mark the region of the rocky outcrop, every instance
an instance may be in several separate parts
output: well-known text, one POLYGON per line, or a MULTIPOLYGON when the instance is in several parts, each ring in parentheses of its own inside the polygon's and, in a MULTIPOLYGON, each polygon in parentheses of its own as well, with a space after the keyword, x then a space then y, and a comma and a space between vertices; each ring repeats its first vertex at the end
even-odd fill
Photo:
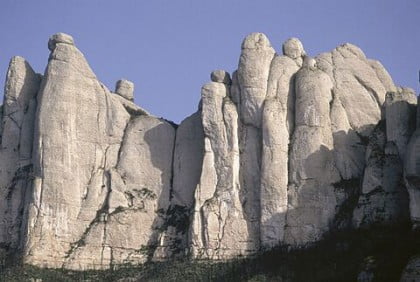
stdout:
POLYGON ((277 245, 284 240, 284 233, 288 200, 287 193, 289 165, 288 167, 289 155, 289 142, 295 126, 295 75, 302 63, 302 58, 305 53, 302 45, 299 40, 292 38, 285 42, 283 46, 283 56, 276 55, 271 63, 270 72, 267 89, 267 97, 264 104, 262 123, 262 148, 260 202, 261 212, 260 225, 260 232, 261 246, 264 248, 269 248, 277 245))
POLYGON ((37 106, 37 101, 36 99, 41 80, 41 75, 36 74, 28 63, 22 57, 14 57, 10 62, 7 74, 4 97, 4 102, 2 108, 0 130, 0 212, 1 216, 0 225, 0 244, 3 248, 12 250, 21 247, 26 225, 25 219, 22 215, 27 208, 27 190, 31 189, 33 167, 32 158, 32 149, 34 130, 35 113, 37 106))
POLYGON ((382 121, 374 130, 369 140, 366 156, 366 166, 359 196, 356 207, 353 212, 353 224, 358 227, 362 226, 365 227, 377 223, 397 224, 408 220, 408 198, 407 191, 403 182, 403 165, 396 146, 392 141, 387 141, 385 125, 382 121))
POLYGON ((137 116, 131 115, 113 94, 97 80, 80 51, 71 43, 61 41, 53 37, 50 41, 49 47, 54 45, 38 97, 38 105, 35 122, 33 163, 34 163, 32 195, 28 208, 27 240, 23 249, 25 263, 54 267, 79 268, 106 268, 115 263, 122 263, 133 260, 132 256, 141 261, 147 254, 138 254, 140 250, 156 244, 158 234, 153 229, 160 225, 158 212, 166 210, 169 200, 169 188, 171 184, 173 145, 176 130, 169 124, 156 118, 144 115, 137 116), (126 238, 120 241, 122 234, 132 234, 132 239, 126 238), (142 232, 138 233, 132 229, 141 227, 142 232), (141 164, 142 170, 136 168, 141 164), (138 152, 133 156, 132 151, 138 152))
POLYGON ((134 264, 183 256, 199 259, 226 259, 249 255, 278 246, 302 247, 320 240, 326 235, 337 230, 412 222, 416 228, 420 221, 420 110, 416 114, 417 100, 412 90, 395 86, 390 76, 379 62, 368 59, 358 47, 347 43, 314 58, 307 55, 301 42, 295 38, 284 41, 281 54, 277 54, 266 36, 260 33, 252 33, 243 40, 238 69, 231 74, 223 70, 212 71, 210 81, 202 87, 199 109, 179 125, 154 116, 134 103, 134 83, 119 79, 114 92, 109 91, 96 77, 71 36, 60 33, 51 37, 48 46, 51 52, 44 76, 36 74, 24 59, 17 57, 10 62, 1 112, 0 183, 0 249, 32 265, 72 269, 105 269, 124 264, 134 264))
POLYGON ((247 222, 244 215, 244 210, 240 198, 240 177, 238 127, 238 115, 236 107, 229 98, 229 89, 227 84, 216 82, 210 82, 202 87, 202 119, 204 134, 204 152, 203 165, 199 184, 196 188, 194 214, 191 231, 192 235, 192 255, 201 258, 231 258, 254 250, 248 241, 250 237, 247 227, 247 222))
POLYGON ((199 185, 202 170, 204 149, 204 135, 201 114, 200 110, 180 123, 176 131, 174 154, 172 166, 172 189, 170 192, 170 205, 165 215, 165 221, 162 227, 164 231, 161 235, 158 243, 158 247, 154 254, 154 259, 159 260, 171 257, 178 257, 187 254, 191 239, 191 235, 189 231, 194 208, 194 196, 197 185, 199 185))
MULTIPOLYGON (((124 108, 96 78, 80 51, 74 46, 72 40, 62 41, 60 36, 52 36, 49 43, 51 54, 38 96, 38 105, 35 122, 33 162, 34 160, 34 175, 31 202, 28 207, 27 241, 24 250, 25 263, 61 267, 84 242, 87 233, 97 225, 102 225, 108 211, 110 191, 111 169, 117 165, 120 147, 126 126, 130 116, 124 108)), ((87 247, 97 249, 95 260, 80 258, 78 265, 82 266, 88 263, 94 267, 101 264, 103 260, 100 250, 105 248, 100 237, 104 236, 99 233, 94 246, 87 247)))
POLYGON ((117 81, 115 89, 115 93, 116 93, 122 97, 127 99, 128 100, 133 101, 134 99, 134 85, 131 81, 125 80, 124 79, 122 80, 117 81))
POLYGON ((409 140, 406 151, 405 170, 405 182, 407 186, 409 194, 409 204, 411 220, 413 224, 413 227, 417 229, 420 228, 420 154, 419 156, 420 148, 420 107, 417 103, 417 109, 416 128, 414 132, 409 140))
POLYGON ((339 182, 339 174, 333 164, 333 140, 330 116, 330 103, 332 99, 332 81, 328 75, 315 67, 315 60, 306 56, 302 69, 296 75, 296 87, 295 128, 292 139, 291 149, 289 157, 289 180, 288 195, 289 199, 287 217, 286 237, 285 241, 291 244, 298 245, 318 240, 327 231, 335 213, 336 200, 334 196, 333 183, 339 182))

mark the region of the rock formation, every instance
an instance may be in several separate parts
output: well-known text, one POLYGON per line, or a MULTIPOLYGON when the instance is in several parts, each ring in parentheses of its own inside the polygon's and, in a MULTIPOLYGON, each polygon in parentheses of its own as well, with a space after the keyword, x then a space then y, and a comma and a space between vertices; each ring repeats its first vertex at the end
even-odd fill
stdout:
POLYGON ((3 104, 0 111, 0 247, 8 255, 31 265, 73 269, 105 269, 122 264, 134 264, 183 256, 201 259, 228 259, 283 245, 301 247, 317 241, 332 231, 412 221, 413 229, 420 226, 420 113, 414 91, 396 86, 380 62, 368 59, 357 46, 345 44, 313 58, 307 55, 300 40, 292 38, 283 43, 282 54, 277 54, 266 36, 260 33, 252 33, 243 40, 238 68, 231 76, 224 69, 211 72, 211 82, 202 86, 199 110, 178 125, 153 116, 134 103, 134 83, 119 79, 114 93, 107 89, 97 78, 69 35, 58 33, 50 38, 48 46, 51 52, 45 74, 36 74, 22 57, 12 58, 7 75, 3 104))

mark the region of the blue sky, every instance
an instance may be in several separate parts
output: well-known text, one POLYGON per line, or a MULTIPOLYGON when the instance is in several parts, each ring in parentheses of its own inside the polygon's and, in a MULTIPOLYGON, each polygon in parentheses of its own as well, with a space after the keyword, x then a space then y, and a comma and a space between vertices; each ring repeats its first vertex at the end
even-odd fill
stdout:
POLYGON ((368 57, 380 60, 390 73, 396 84, 412 87, 418 92, 418 72, 420 68, 420 0, 356 0, 346 1, 332 0, 284 1, 214 0, 210 1, 162 0, 139 1, 70 0, 66 1, 48 0, 37 1, 1 0, 0 5, 0 80, 3 84, 9 60, 14 55, 24 56, 37 72, 44 72, 48 57, 47 41, 50 35, 60 31, 73 35, 79 49, 83 52, 100 80, 113 90, 116 80, 126 78, 135 82, 135 102, 154 114, 178 122, 195 111, 199 102, 201 86, 208 81, 210 72, 215 69, 235 70, 238 62, 241 42, 247 34, 258 31, 266 34, 277 51, 281 53, 281 45, 288 37, 297 37, 301 39, 308 54, 314 56, 348 41, 362 48, 368 57))

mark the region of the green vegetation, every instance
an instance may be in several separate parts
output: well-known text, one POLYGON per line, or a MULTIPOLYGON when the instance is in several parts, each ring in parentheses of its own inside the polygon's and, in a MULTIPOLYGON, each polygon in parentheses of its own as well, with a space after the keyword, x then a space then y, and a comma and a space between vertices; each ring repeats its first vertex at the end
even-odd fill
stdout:
POLYGON ((360 272, 368 270, 373 273, 374 281, 398 281, 402 270, 410 256, 420 252, 420 237, 418 232, 412 232, 408 226, 397 227, 381 227, 331 234, 319 243, 303 249, 293 250, 283 247, 264 253, 252 258, 238 258, 234 260, 221 262, 201 261, 191 261, 186 259, 163 262, 152 262, 139 266, 121 266, 112 270, 100 271, 70 271, 54 269, 44 269, 28 266, 4 268, 0 277, 1 281, 27 281, 31 279, 42 279, 42 281, 115 281, 122 278, 134 278, 126 281, 356 281, 360 272))

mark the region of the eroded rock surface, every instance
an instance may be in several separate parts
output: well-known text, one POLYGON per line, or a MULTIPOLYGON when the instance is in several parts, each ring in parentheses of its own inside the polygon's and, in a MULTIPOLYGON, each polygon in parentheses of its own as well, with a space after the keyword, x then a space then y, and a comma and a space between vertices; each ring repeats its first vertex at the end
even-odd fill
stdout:
POLYGON ((285 40, 281 54, 277 54, 265 34, 251 33, 243 42, 237 70, 230 75, 226 70, 212 71, 210 81, 202 87, 199 109, 179 125, 153 116, 134 103, 134 84, 126 79, 116 82, 115 93, 111 92, 98 80, 70 35, 59 33, 49 38, 48 47, 51 52, 44 76, 36 74, 22 57, 13 57, 8 70, 3 104, 0 108, 0 248, 12 257, 21 257, 25 263, 41 266, 74 269, 104 269, 123 264, 134 264, 183 256, 199 259, 229 259, 282 245, 301 247, 319 240, 331 232, 342 229, 399 224, 410 220, 416 229, 420 224, 420 113, 413 90, 396 86, 387 72, 379 62, 367 58, 359 48, 351 44, 345 44, 314 58, 307 55, 301 42, 295 38, 285 40))
POLYGON ((27 210, 27 191, 31 189, 33 165, 32 160, 32 151, 34 131, 35 112, 37 105, 36 97, 40 86, 41 76, 35 73, 27 61, 21 57, 14 57, 10 62, 6 80, 4 99, 4 103, 2 107, 0 131, 0 212, 1 216, 0 225, 0 244, 5 246, 10 249, 21 248, 26 225, 25 218, 21 215, 27 210))
POLYGON ((192 255, 199 258, 232 258, 239 255, 245 255, 249 251, 255 250, 248 242, 250 236, 247 227, 247 222, 244 217, 243 205, 240 200, 239 157, 238 122, 238 115, 236 107, 229 99, 229 90, 226 85, 222 83, 210 82, 202 87, 202 118, 204 133, 204 156, 200 182, 196 189, 194 215, 191 229, 192 235, 192 255))
POLYGON ((411 220, 413 224, 413 227, 417 229, 420 228, 420 118, 420 107, 417 103, 417 117, 416 130, 412 135, 407 146, 406 154, 405 167, 405 182, 407 186, 409 194, 409 198, 410 204, 409 203, 411 220))

